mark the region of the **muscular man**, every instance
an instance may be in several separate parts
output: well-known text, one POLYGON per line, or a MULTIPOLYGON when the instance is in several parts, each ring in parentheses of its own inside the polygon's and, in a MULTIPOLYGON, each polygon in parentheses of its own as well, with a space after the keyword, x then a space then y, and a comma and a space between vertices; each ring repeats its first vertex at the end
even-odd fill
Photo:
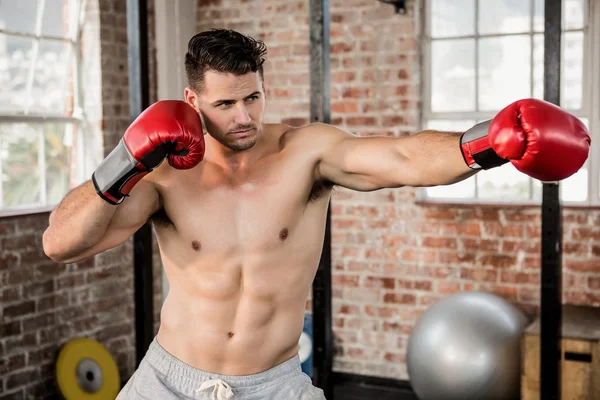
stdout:
POLYGON ((531 99, 512 103, 490 122, 481 123, 464 133, 426 131, 403 138, 375 137, 359 138, 330 125, 316 124, 295 128, 282 124, 267 124, 262 121, 266 98, 263 80, 264 44, 233 31, 214 30, 197 34, 190 41, 185 65, 190 86, 184 91, 185 101, 161 101, 149 107, 127 130, 118 146, 100 165, 90 181, 71 191, 52 213, 43 240, 46 255, 61 263, 75 262, 123 243, 150 218, 153 223, 170 289, 162 308, 159 332, 137 371, 120 393, 118 399, 323 399, 323 392, 311 384, 310 378, 301 372, 298 349, 306 300, 320 259, 328 204, 334 184, 359 191, 406 186, 447 185, 464 179, 479 171, 511 161, 520 170, 540 180, 561 180, 577 171, 588 156, 590 137, 580 120, 551 104, 531 99))

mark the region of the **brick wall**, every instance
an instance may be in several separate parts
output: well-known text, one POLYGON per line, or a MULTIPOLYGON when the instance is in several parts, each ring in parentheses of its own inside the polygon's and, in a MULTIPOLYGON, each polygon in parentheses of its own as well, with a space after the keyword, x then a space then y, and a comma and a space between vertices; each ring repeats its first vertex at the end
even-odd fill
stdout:
MULTIPOLYGON (((116 358, 123 381, 129 378, 135 367, 135 353, 133 289, 132 241, 81 262, 65 265, 52 262, 43 253, 41 237, 48 224, 48 213, 0 218, 0 400, 12 400, 49 398, 57 394, 54 382, 54 363, 59 350, 70 339, 83 336, 95 338, 107 347, 116 358)), ((101 157, 110 152, 129 124, 126 12, 124 0, 89 0, 87 6, 83 43, 84 71, 84 109, 88 118, 90 159, 101 157)), ((156 84, 154 52, 154 2, 149 1, 149 31, 151 99, 156 99, 156 84)), ((158 327, 159 308, 162 301, 160 263, 155 242, 155 320, 158 327)))
MULTIPOLYGON (((482 290, 498 294, 522 306, 527 312, 535 313, 539 307, 540 213, 536 206, 524 209, 472 206, 437 206, 416 203, 414 188, 404 188, 366 193, 337 189, 332 200, 333 301, 335 347, 334 371, 407 379, 405 356, 408 337, 417 318, 433 302, 455 291, 482 290)), ((376 134, 398 136, 414 133, 419 129, 420 85, 421 73, 419 43, 421 2, 409 2, 407 15, 394 14, 392 7, 373 0, 331 0, 331 98, 332 122, 361 136, 376 134)), ((218 0, 200 0, 197 5, 198 31, 215 27, 236 29, 264 40, 269 48, 265 79, 268 97, 266 120, 302 124, 309 120, 309 77, 308 2, 297 0, 247 0, 241 5, 218 0)), ((600 255, 600 211, 565 209, 564 214, 564 302, 600 306, 600 273, 593 260, 600 255)))

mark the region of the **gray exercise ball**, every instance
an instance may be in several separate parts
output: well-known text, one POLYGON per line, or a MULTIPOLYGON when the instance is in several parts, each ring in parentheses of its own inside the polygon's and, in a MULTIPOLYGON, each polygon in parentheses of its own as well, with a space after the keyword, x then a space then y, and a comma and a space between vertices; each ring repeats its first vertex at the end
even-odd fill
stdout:
POLYGON ((523 312, 501 297, 487 293, 477 292, 466 292, 448 296, 429 307, 418 320, 411 333, 407 347, 407 365, 410 382, 416 395, 422 400, 474 400, 478 399, 495 400, 520 399, 521 356, 520 339, 528 321, 523 312))

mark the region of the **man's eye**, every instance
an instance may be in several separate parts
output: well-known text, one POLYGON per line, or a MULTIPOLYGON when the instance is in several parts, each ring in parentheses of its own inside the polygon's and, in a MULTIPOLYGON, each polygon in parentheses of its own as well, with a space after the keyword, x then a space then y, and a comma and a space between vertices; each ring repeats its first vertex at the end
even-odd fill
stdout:
POLYGON ((247 99, 252 101, 258 99, 258 97, 259 96, 256 95, 248 97, 249 98, 247 99))

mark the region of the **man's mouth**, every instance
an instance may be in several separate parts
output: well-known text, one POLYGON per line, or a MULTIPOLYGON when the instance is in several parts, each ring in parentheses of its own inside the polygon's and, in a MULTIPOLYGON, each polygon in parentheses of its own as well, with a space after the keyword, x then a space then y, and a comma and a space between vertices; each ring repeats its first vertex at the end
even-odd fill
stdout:
POLYGON ((236 131, 230 132, 230 134, 235 135, 242 135, 248 133, 249 133, 255 129, 253 128, 248 128, 250 129, 236 131))

